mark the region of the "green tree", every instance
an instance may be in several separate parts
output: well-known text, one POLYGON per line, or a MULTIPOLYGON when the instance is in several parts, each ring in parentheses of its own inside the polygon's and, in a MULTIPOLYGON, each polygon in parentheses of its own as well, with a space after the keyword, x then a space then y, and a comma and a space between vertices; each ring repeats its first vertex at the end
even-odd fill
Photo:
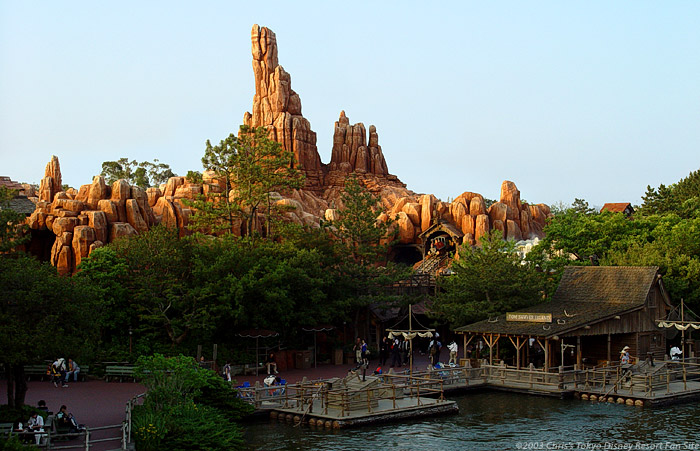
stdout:
POLYGON ((381 212, 380 198, 373 194, 362 185, 357 177, 351 176, 346 180, 344 190, 341 196, 342 207, 338 210, 339 220, 323 225, 331 231, 337 240, 335 255, 338 263, 333 267, 338 285, 343 287, 346 311, 354 313, 355 336, 360 328, 359 321, 362 314, 368 317, 368 307, 372 303, 388 307, 405 300, 388 294, 386 288, 399 280, 406 279, 411 273, 410 267, 387 262, 387 252, 394 236, 394 220, 378 221, 377 218, 381 212))
POLYGON ((194 265, 192 240, 178 238, 176 230, 163 227, 156 227, 147 232, 110 243, 107 247, 115 252, 106 251, 94 252, 81 267, 81 276, 96 283, 103 292, 112 289, 115 279, 106 275, 114 272, 122 291, 117 291, 111 301, 116 306, 124 306, 124 300, 121 296, 127 297, 130 307, 136 314, 138 322, 137 329, 142 339, 160 343, 165 338, 172 346, 181 344, 192 331, 211 328, 209 312, 213 306, 201 303, 197 291, 193 288, 192 270, 194 265), (109 269, 114 262, 118 265, 115 269, 109 269), (124 267, 128 268, 128 272, 121 271, 124 267))
POLYGON ((102 163, 102 170, 101 175, 105 177, 108 183, 113 183, 122 178, 131 184, 145 188, 158 185, 166 182, 171 177, 175 176, 168 164, 160 163, 158 159, 154 159, 152 163, 147 161, 139 163, 135 160, 130 160, 127 158, 121 158, 116 161, 107 161, 102 163))
POLYGON ((253 130, 241 125, 239 137, 232 134, 214 147, 208 140, 202 162, 204 168, 214 172, 217 179, 223 186, 212 187, 209 195, 212 199, 202 196, 191 204, 197 210, 191 219, 192 229, 206 231, 231 233, 236 227, 239 220, 245 224, 244 235, 252 236, 257 229, 257 219, 259 214, 265 217, 268 237, 270 233, 270 222, 272 215, 270 192, 302 187, 304 178, 303 174, 295 168, 294 153, 286 150, 278 143, 269 138, 269 132, 261 127, 253 130))
POLYGON ((438 279, 438 292, 431 307, 437 316, 450 322, 453 327, 459 326, 543 302, 547 287, 546 275, 537 269, 534 265, 523 262, 515 250, 513 241, 504 241, 500 236, 493 234, 487 238, 485 236, 478 247, 463 246, 459 252, 460 258, 452 263, 453 274, 443 276, 438 279))
POLYGON ((141 356, 137 362, 136 374, 140 377, 147 389, 146 397, 143 405, 134 410, 133 427, 138 449, 152 450, 167 449, 198 449, 215 450, 241 449, 244 444, 240 429, 235 422, 254 410, 233 394, 230 386, 213 371, 199 367, 192 357, 181 356, 167 357, 157 354, 151 357, 141 356))
POLYGON ((700 170, 691 172, 688 176, 669 186, 662 184, 656 189, 648 185, 646 192, 642 197, 643 202, 638 211, 643 215, 676 213, 682 217, 695 217, 700 211, 698 208, 700 205, 700 170))
POLYGON ((0 254, 13 251, 23 244, 29 241, 31 237, 27 233, 28 228, 25 223, 25 216, 15 211, 10 208, 10 202, 15 196, 15 192, 0 185, 0 254))
POLYGON ((59 276, 54 267, 23 254, 0 255, 0 286, 2 290, 2 301, 0 307, 0 361, 4 366, 7 379, 8 405, 18 407, 24 403, 27 387, 23 366, 61 355, 72 355, 79 358, 87 343, 91 342, 97 332, 91 313, 96 311, 94 292, 86 285, 75 279, 59 276))

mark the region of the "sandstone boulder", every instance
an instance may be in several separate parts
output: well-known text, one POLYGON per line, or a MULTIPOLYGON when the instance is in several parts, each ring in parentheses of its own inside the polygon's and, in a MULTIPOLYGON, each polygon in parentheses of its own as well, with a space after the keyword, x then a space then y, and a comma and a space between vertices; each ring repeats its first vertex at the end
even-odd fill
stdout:
POLYGON ((474 197, 470 200, 470 204, 469 214, 475 217, 486 213, 487 211, 485 203, 482 197, 474 197))
POLYGON ((405 204, 402 211, 406 213, 409 219, 410 219, 414 226, 420 228, 421 224, 422 212, 422 208, 421 204, 417 203, 410 202, 405 204))
POLYGON ((87 257, 89 254, 91 244, 95 241, 95 230, 89 226, 77 226, 74 230, 72 244, 75 268, 79 265, 82 259, 87 257))
POLYGON ((476 216, 475 225, 475 238, 477 245, 482 237, 488 235, 490 231, 490 225, 489 218, 485 213, 480 215, 476 216))
POLYGON ((132 225, 137 232, 143 233, 148 231, 148 226, 141 213, 138 203, 135 199, 127 199, 125 204, 127 222, 132 225))
POLYGON ((430 194, 428 195, 423 195, 421 199, 421 231, 425 231, 432 225, 433 215, 433 210, 436 203, 437 199, 434 195, 430 194))
POLYGON ((396 223, 398 231, 399 238, 399 242, 403 244, 410 244, 414 242, 415 234, 415 228, 412 221, 404 211, 400 211, 397 215, 396 223))
POLYGON ((100 200, 107 199, 111 196, 110 189, 107 185, 103 176, 95 176, 91 185, 88 192, 86 202, 89 207, 94 210, 98 208, 98 204, 100 200))
POLYGON ((523 239, 523 236, 519 226, 516 222, 512 220, 508 220, 506 224, 506 239, 510 240, 519 241, 523 239))
POLYGON ((110 236, 109 241, 113 242, 120 238, 135 235, 138 233, 129 223, 116 222, 111 224, 110 225, 110 236))
POLYGON ((108 225, 107 218, 104 212, 100 211, 84 211, 88 218, 88 225, 95 230, 95 240, 104 243, 106 243, 108 239, 108 225))

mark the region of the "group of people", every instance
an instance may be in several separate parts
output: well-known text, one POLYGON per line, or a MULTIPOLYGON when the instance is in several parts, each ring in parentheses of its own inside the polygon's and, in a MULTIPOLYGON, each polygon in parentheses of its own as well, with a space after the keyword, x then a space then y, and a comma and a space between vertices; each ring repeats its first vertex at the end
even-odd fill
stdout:
POLYGON ((51 380, 56 388, 60 384, 62 387, 67 388, 70 377, 73 376, 73 381, 78 383, 78 378, 80 371, 79 365, 73 360, 69 358, 67 362, 64 358, 57 358, 49 367, 47 370, 47 374, 51 377, 51 380))
MULTIPOLYGON (((44 400, 39 400, 37 407, 38 411, 34 411, 25 424, 22 419, 17 419, 13 425, 13 432, 23 435, 24 439, 29 442, 33 439, 38 447, 46 440, 44 415, 39 413, 39 411, 43 412, 47 415, 53 414, 48 409, 44 400)), ((78 424, 73 414, 68 412, 66 405, 61 405, 59 411, 55 416, 53 421, 56 423, 57 430, 62 430, 71 433, 78 433, 85 430, 85 426, 78 424)))

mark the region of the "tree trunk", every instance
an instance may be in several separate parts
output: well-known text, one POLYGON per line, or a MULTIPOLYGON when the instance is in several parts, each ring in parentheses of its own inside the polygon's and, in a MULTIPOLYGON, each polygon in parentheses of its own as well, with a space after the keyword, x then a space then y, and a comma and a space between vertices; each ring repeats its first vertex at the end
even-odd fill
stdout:
POLYGON ((21 364, 5 364, 5 370, 7 377, 7 390, 8 406, 15 408, 21 407, 25 401, 27 389, 27 385, 24 370, 24 366, 21 364))
POLYGON ((25 402, 26 394, 28 389, 24 369, 24 365, 19 364, 14 366, 14 375, 15 395, 14 397, 15 407, 21 407, 25 402))
POLYGON ((14 374, 12 370, 12 366, 8 364, 4 364, 5 372, 7 376, 7 398, 8 402, 7 403, 10 408, 15 408, 14 383, 14 374))

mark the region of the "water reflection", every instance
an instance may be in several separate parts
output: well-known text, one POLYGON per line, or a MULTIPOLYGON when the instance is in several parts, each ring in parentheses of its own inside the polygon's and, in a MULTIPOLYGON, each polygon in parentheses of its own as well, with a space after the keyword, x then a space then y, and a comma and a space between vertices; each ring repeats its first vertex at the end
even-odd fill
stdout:
POLYGON ((423 449, 434 450, 472 449, 481 450, 516 450, 519 443, 538 441, 562 445, 569 444, 575 449, 598 445, 602 449, 611 444, 650 444, 669 443, 680 444, 697 443, 700 450, 700 440, 695 422, 700 416, 700 407, 696 402, 663 408, 647 409, 612 404, 548 398, 497 392, 487 392, 454 398, 460 406, 460 415, 431 418, 400 423, 338 431, 294 426, 282 423, 268 422, 247 425, 246 437, 251 449, 280 450, 341 450, 380 449, 405 450, 423 449))

